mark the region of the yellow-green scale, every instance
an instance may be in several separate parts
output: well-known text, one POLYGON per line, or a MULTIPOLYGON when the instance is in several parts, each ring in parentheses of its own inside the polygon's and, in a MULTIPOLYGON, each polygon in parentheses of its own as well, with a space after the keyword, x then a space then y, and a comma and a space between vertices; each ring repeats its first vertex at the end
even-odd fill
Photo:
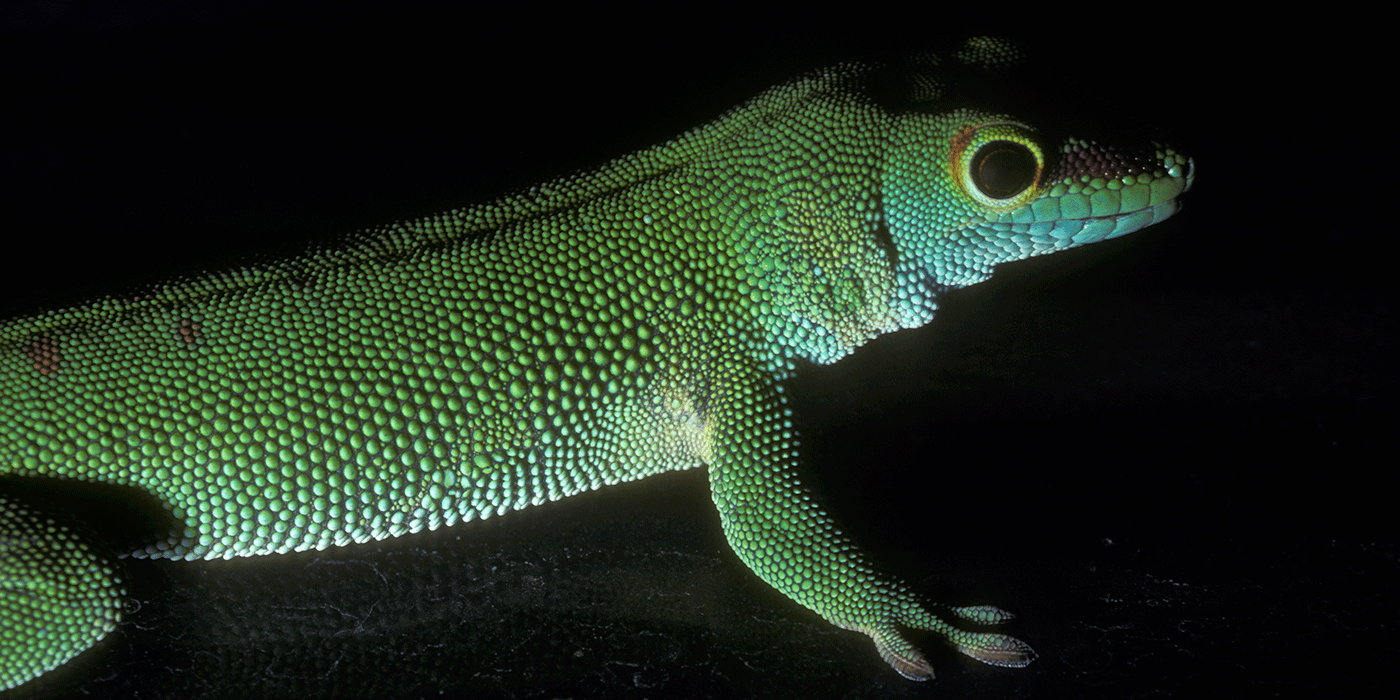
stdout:
MULTIPOLYGON (((982 625, 1010 618, 992 607, 931 608, 867 559, 810 496, 797 477, 799 451, 781 385, 798 359, 833 362, 877 335, 929 321, 943 290, 984 280, 996 264, 1122 235, 1170 216, 1192 177, 1190 160, 1162 146, 1121 151, 1079 139, 1051 145, 1034 128, 1005 114, 943 104, 942 60, 922 56, 902 65, 842 65, 773 89, 719 119, 654 148, 484 205, 395 225, 282 260, 167 284, 131 298, 111 299, 0 324, 0 474, 121 484, 152 496, 172 514, 176 529, 136 555, 175 558, 248 556, 363 542, 489 516, 662 471, 706 466, 723 529, 738 556, 764 580, 835 624, 869 634, 886 660, 909 678, 926 679, 933 670, 901 629, 933 630, 976 659, 1023 666, 1035 656, 1027 645, 1000 634, 960 631, 929 610, 982 625), (906 90, 892 105, 876 99, 894 84, 906 90)), ((0 651, 29 670, 0 680, 2 690, 93 645, 115 622, 116 583, 97 558, 63 564, 66 538, 27 559, 0 560, 0 573, 28 587, 67 575, 92 601, 39 618, 0 610, 0 620, 19 631, 0 651), (81 616, 56 653, 42 650, 45 626, 81 616)), ((0 500, 0 545, 34 537, 48 522, 0 500)), ((996 64, 1005 52, 974 39, 968 54, 996 64)), ((30 595, 0 587, 0 604, 30 595)))

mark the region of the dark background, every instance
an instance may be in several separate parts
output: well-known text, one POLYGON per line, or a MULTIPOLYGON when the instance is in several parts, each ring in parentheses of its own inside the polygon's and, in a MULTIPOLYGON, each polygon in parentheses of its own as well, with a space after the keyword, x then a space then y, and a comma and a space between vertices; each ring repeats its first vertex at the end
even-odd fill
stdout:
POLYGON ((1131 16, 1101 6, 1036 18, 994 7, 916 11, 872 5, 795 14, 674 4, 615 14, 355 2, 112 2, 95 7, 58 2, 5 5, 0 123, 0 310, 6 315, 59 305, 360 228, 461 206, 667 139, 805 68, 989 32, 1012 36, 1034 53, 1024 101, 1075 119, 1164 126, 1199 165, 1199 180, 1178 217, 1134 236, 1001 268, 993 281, 950 294, 932 325, 882 338, 834 366, 804 368, 793 386, 813 483, 865 546, 925 595, 952 604, 991 602, 1022 615, 1009 629, 1042 655, 1023 671, 987 668, 927 641, 939 678, 915 685, 891 672, 864 636, 836 629, 762 585, 726 548, 701 472, 667 475, 444 531, 315 555, 179 564, 130 561, 132 600, 123 627, 38 697, 997 697, 1320 696, 1376 694, 1396 661, 1395 374, 1393 226, 1392 119, 1375 106, 1385 44, 1358 31, 1299 22, 1267 30, 1200 12, 1131 16))

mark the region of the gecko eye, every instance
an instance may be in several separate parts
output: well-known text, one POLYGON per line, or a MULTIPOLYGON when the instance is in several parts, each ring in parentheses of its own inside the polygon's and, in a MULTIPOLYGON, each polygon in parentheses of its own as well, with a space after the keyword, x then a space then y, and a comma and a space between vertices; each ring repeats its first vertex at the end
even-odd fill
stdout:
POLYGON ((993 199, 1007 199, 1024 191, 1034 182, 1038 167, 1035 155, 1023 145, 1010 141, 995 141, 984 146, 976 153, 971 163, 970 174, 973 182, 981 193, 993 199))

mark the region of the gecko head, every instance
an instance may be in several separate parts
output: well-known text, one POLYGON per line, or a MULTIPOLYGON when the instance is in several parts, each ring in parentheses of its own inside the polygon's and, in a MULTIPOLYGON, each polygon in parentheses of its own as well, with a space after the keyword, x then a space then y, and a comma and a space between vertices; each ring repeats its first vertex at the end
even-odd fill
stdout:
POLYGON ((1194 178, 1193 160, 1167 146, 1148 141, 1135 145, 1110 145, 1074 138, 1052 140, 1012 116, 960 109, 940 114, 907 113, 892 142, 882 180, 885 221, 899 257, 898 272, 904 298, 908 325, 920 325, 932 311, 933 299, 940 290, 977 283, 989 278, 995 265, 1118 237, 1167 219, 1179 210, 1178 196, 1190 188, 1194 178))

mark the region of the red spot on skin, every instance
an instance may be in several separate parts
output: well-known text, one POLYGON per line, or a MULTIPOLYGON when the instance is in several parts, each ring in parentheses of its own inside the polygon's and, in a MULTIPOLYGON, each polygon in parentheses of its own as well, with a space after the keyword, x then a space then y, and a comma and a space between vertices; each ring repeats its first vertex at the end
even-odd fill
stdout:
POLYGON ((59 370, 61 363, 61 358, 57 341, 46 337, 32 339, 24 348, 24 352, 30 361, 32 368, 42 376, 46 376, 59 370))
POLYGON ((201 325, 190 319, 181 319, 178 324, 176 330, 179 339, 186 344, 196 344, 202 339, 201 325))
POLYGON ((153 294, 149 292, 140 292, 138 293, 133 293, 129 296, 117 298, 124 304, 134 304, 143 301, 149 300, 154 298, 153 294))

